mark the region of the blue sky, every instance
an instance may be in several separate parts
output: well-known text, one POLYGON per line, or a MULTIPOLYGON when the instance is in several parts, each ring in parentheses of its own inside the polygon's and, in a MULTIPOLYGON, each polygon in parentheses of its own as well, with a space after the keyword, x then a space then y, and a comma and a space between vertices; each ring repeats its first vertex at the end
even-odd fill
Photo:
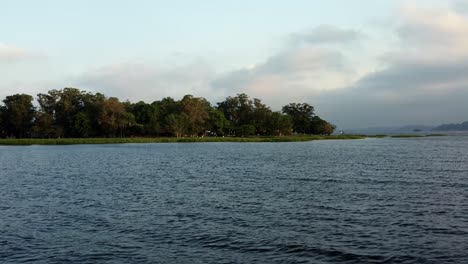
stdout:
POLYGON ((317 113, 343 128, 387 125, 433 124, 468 120, 468 108, 461 98, 467 94, 468 82, 464 66, 468 61, 468 49, 463 47, 468 38, 468 1, 397 1, 393 0, 319 1, 296 0, 204 1, 95 0, 67 1, 0 0, 0 97, 21 92, 33 94, 71 86, 125 99, 152 101, 168 96, 178 98, 187 93, 205 97, 214 103, 229 95, 244 92, 254 97, 258 97, 277 110, 284 104, 294 101, 306 101, 317 107, 317 113))

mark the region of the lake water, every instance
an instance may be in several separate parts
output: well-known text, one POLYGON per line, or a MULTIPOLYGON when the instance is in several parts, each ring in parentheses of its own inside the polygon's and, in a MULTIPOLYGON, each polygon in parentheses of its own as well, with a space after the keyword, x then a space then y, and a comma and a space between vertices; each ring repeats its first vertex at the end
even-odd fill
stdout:
POLYGON ((468 136, 407 139, 375 139, 294 143, 207 143, 51 146, 0 147, 0 263, 303 263, 468 263, 468 136))

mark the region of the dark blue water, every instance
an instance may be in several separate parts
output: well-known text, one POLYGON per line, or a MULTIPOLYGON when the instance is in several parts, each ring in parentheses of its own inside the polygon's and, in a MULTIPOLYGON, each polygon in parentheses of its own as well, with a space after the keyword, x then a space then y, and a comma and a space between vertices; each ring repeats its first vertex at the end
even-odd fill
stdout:
POLYGON ((468 136, 407 139, 376 139, 295 143, 242 143, 154 144, 0 147, 0 263, 468 263, 468 136))

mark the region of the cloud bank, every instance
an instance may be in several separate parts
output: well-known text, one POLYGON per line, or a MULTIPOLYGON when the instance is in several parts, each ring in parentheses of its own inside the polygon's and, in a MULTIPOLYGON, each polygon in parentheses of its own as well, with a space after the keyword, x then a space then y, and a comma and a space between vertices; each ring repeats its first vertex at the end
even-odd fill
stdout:
MULTIPOLYGON (((168 96, 179 98, 186 94, 203 96, 215 103, 230 95, 241 93, 260 98, 277 110, 283 105, 290 102, 308 102, 315 106, 319 114, 342 128, 356 128, 368 126, 387 126, 411 124, 431 124, 468 121, 468 105, 465 101, 468 95, 468 8, 466 1, 452 1, 452 7, 422 7, 418 5, 404 5, 393 18, 392 27, 380 30, 378 37, 370 24, 359 29, 347 28, 330 25, 322 25, 286 34, 278 48, 262 60, 235 69, 219 71, 215 65, 199 59, 168 66, 154 61, 145 63, 131 62, 102 66, 77 75, 72 80, 73 85, 84 89, 102 92, 107 95, 135 101, 142 100, 150 102, 168 96)), ((0 64, 21 61, 31 56, 29 51, 0 43, 0 64)))
POLYGON ((105 66, 88 72, 81 75, 76 78, 75 83, 80 87, 90 90, 103 93, 107 95, 134 101, 153 101, 158 100, 164 97, 172 97, 177 98, 187 94, 194 94, 198 96, 207 96, 210 94, 209 87, 209 81, 213 73, 209 66, 202 62, 199 61, 171 68, 159 66, 155 63, 127 63, 105 66))
MULTIPOLYGON (((380 59, 386 63, 384 68, 370 72, 346 89, 346 93, 339 95, 339 102, 332 105, 340 105, 344 113, 352 113, 359 116, 366 116, 365 123, 380 125, 406 124, 415 122, 432 124, 436 123, 468 119, 468 106, 460 98, 467 98, 468 92, 468 20, 466 16, 450 9, 420 8, 413 6, 407 6, 401 9, 401 23, 395 33, 398 37, 400 42, 400 47, 384 55, 380 59), (362 110, 355 105, 367 105, 362 110)), ((353 118, 348 115, 339 116, 335 113, 336 119, 341 123, 349 127, 353 126, 353 118)), ((332 100, 324 95, 323 100, 332 100)), ((364 126, 357 121, 356 126, 364 126)))

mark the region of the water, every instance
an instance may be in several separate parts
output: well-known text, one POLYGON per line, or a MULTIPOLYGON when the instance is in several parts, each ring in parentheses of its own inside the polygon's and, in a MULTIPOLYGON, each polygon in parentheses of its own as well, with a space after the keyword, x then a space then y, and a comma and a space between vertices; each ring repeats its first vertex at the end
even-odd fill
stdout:
POLYGON ((376 139, 295 143, 248 143, 154 144, 0 147, 0 263, 468 263, 468 137, 454 137, 403 139, 376 139))

